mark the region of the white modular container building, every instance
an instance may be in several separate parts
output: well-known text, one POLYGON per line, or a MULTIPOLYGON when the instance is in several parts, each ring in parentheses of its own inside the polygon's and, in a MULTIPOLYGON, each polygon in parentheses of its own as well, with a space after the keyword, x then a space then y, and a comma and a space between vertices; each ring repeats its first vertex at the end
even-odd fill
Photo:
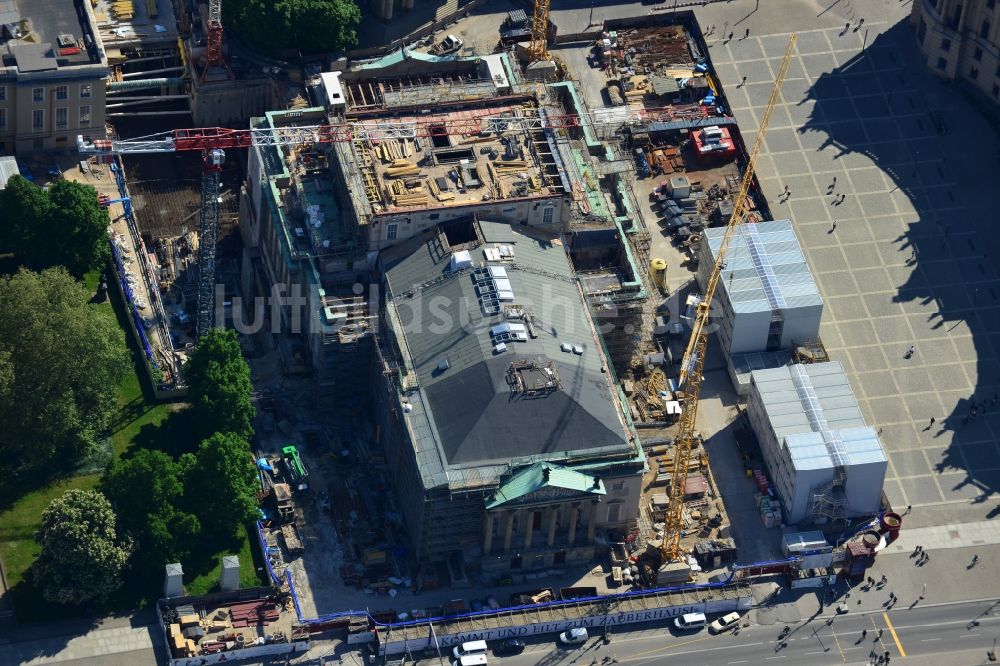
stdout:
MULTIPOLYGON (((712 322, 717 323, 722 348, 727 356, 743 353, 788 350, 794 342, 814 341, 818 338, 823 302, 789 219, 740 225, 734 232, 714 299, 713 309, 717 311, 712 322)), ((723 239, 725 227, 706 229, 703 236, 697 282, 704 292, 723 239)))
POLYGON ((809 520, 818 524, 834 519, 877 514, 880 508, 883 484, 887 468, 887 459, 876 430, 865 423, 842 366, 838 361, 805 365, 797 364, 752 372, 747 410, 751 426, 758 438, 769 474, 784 506, 786 520, 790 525, 809 520))

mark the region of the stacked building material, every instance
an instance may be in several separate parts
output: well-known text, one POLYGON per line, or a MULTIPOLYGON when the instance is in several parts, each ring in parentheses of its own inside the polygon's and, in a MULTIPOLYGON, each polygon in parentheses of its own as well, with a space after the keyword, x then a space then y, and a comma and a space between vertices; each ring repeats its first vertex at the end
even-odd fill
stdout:
POLYGON ((243 628, 277 621, 281 615, 277 605, 272 602, 258 601, 251 601, 232 605, 229 609, 233 628, 243 628))

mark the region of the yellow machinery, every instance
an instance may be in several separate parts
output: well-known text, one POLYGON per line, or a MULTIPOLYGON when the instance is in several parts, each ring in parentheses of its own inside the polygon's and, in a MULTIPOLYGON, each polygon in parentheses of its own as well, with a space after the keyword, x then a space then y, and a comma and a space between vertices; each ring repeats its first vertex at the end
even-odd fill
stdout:
POLYGON ((685 485, 692 449, 698 445, 696 417, 707 344, 707 326, 711 304, 723 269, 733 232, 742 222, 749 209, 748 193, 753 179, 756 162, 795 47, 797 35, 792 33, 780 69, 777 75, 736 195, 732 214, 728 222, 702 301, 697 307, 697 314, 693 323, 691 336, 683 358, 679 375, 679 388, 686 394, 679 422, 679 431, 674 443, 675 447, 665 524, 665 535, 661 545, 661 558, 664 563, 681 559, 681 534, 684 527, 683 514, 685 485))
POLYGON ((531 26, 531 40, 529 48, 529 57, 531 62, 535 62, 548 59, 547 42, 547 37, 549 17, 550 0, 535 0, 534 11, 531 26))
POLYGON ((667 266, 667 262, 661 258, 653 258, 650 262, 650 276, 653 283, 660 292, 665 295, 668 293, 667 278, 666 274, 667 266))

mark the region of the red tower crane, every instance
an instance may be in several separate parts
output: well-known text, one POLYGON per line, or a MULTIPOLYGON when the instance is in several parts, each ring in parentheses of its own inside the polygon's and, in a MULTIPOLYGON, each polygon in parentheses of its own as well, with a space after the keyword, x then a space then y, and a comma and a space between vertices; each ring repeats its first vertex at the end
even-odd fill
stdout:
MULTIPOLYGON (((213 326, 215 256, 220 208, 218 200, 222 167, 225 159, 225 150, 258 146, 288 146, 361 140, 376 141, 395 138, 426 138, 444 134, 472 135, 487 132, 564 130, 579 127, 585 122, 596 128, 604 126, 615 128, 628 124, 656 121, 685 123, 690 126, 726 123, 726 119, 708 116, 679 119, 674 107, 638 110, 617 110, 613 113, 547 114, 516 116, 502 114, 451 119, 445 124, 433 114, 417 118, 382 119, 317 125, 237 129, 223 128, 178 129, 137 138, 88 140, 81 136, 76 137, 79 154, 108 157, 116 155, 201 151, 203 167, 198 265, 199 275, 197 334, 202 335, 213 326)), ((216 34, 221 40, 221 22, 216 34)))

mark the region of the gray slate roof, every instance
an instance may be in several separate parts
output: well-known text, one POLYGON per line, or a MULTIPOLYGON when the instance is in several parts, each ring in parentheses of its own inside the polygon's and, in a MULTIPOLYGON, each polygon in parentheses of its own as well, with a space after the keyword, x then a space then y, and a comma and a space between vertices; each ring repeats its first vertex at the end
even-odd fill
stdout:
MULTIPOLYGON (((754 312, 784 310, 799 307, 822 305, 822 300, 790 220, 779 220, 740 225, 733 234, 719 288, 724 290, 735 312, 754 312)), ((706 229, 704 237, 709 246, 714 263, 725 232, 724 227, 706 229)))
POLYGON ((418 377, 419 389, 409 400, 415 407, 409 418, 424 478, 445 472, 447 468, 505 465, 515 458, 565 460, 579 452, 630 450, 625 427, 613 398, 609 374, 601 371, 603 362, 588 315, 561 241, 535 239, 503 223, 479 222, 485 245, 469 250, 474 265, 504 266, 517 304, 532 315, 537 338, 507 343, 506 351, 495 353, 490 328, 507 320, 500 314, 485 317, 478 302, 472 268, 450 273, 451 251, 442 247, 436 236, 386 250, 380 258, 388 281, 388 293, 404 337, 400 345, 418 377), (534 398, 512 393, 506 378, 512 360, 554 361, 562 389, 534 398), (500 244, 514 246, 514 262, 487 261, 483 250, 500 244), (581 355, 561 351, 562 342, 584 349, 581 355))

